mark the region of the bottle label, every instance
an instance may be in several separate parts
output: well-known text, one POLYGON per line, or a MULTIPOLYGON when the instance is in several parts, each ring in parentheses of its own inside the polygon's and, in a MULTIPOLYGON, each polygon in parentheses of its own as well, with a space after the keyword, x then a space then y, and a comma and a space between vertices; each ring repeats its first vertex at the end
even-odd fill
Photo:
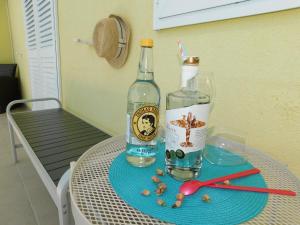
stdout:
POLYGON ((131 120, 132 122, 130 114, 127 114, 127 125, 126 140, 128 144, 138 145, 140 146, 155 145, 156 143, 155 139, 149 142, 148 140, 148 142, 139 140, 133 133, 132 131, 131 120))
POLYGON ((131 120, 131 125, 132 131, 136 138, 144 142, 149 142, 153 140, 156 136, 158 128, 159 120, 159 111, 158 107, 154 106, 145 106, 138 108, 134 113, 131 120))
POLYGON ((178 158, 184 158, 184 155, 188 153, 198 151, 204 149, 205 146, 206 130, 209 113, 209 104, 200 104, 182 108, 167 110, 166 113, 166 153, 167 157, 173 152, 175 152, 178 158))

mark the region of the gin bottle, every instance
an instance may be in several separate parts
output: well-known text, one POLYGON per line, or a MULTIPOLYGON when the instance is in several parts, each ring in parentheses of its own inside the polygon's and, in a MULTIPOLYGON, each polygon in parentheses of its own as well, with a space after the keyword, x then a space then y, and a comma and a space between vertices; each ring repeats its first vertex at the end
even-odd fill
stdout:
POLYGON ((133 165, 139 167, 145 167, 150 165, 155 162, 156 148, 156 137, 158 129, 159 119, 160 93, 159 88, 154 81, 153 66, 153 58, 152 53, 153 41, 150 39, 143 39, 141 42, 141 51, 137 79, 131 86, 128 91, 127 114, 126 156, 128 162, 133 165))
POLYGON ((166 165, 168 173, 176 179, 181 180, 188 180, 197 177, 202 165, 202 153, 205 147, 206 127, 208 119, 209 111, 210 96, 199 91, 197 85, 197 79, 199 63, 199 57, 188 57, 184 62, 182 67, 181 82, 181 89, 167 95, 166 110, 166 165))

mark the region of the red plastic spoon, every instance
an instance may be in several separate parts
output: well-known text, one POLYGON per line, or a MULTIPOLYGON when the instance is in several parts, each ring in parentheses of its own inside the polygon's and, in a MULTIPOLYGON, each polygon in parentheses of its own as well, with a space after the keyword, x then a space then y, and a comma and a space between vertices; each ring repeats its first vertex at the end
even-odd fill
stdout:
POLYGON ((296 192, 295 192, 288 190, 278 189, 262 188, 247 186, 226 185, 220 184, 209 184, 208 187, 218 188, 235 190, 246 191, 258 192, 267 193, 277 194, 281 195, 296 196, 296 192))
POLYGON ((182 184, 179 189, 180 193, 182 193, 185 195, 190 195, 196 192, 200 188, 207 185, 225 181, 225 180, 229 180, 238 178, 243 177, 254 174, 260 173, 260 170, 256 168, 252 168, 254 169, 247 170, 240 172, 220 177, 205 181, 194 180, 188 181, 182 184))

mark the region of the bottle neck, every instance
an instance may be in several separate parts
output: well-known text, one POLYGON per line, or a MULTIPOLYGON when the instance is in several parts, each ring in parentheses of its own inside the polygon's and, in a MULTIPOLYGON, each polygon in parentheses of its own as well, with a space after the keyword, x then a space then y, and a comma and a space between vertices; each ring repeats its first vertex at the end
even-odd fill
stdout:
POLYGON ((183 65, 182 67, 181 82, 181 87, 182 89, 187 90, 196 91, 198 87, 197 86, 197 80, 196 78, 199 72, 198 70, 198 66, 187 65, 183 65))
POLYGON ((139 63, 139 69, 137 79, 140 80, 154 80, 153 71, 153 57, 152 48, 146 47, 141 47, 141 51, 139 63))

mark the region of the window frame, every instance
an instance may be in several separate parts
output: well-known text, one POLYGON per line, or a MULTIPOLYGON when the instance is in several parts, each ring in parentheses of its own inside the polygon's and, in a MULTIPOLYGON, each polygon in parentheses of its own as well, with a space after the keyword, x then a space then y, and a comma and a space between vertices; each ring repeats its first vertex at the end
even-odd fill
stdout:
MULTIPOLYGON (((153 0, 153 29, 157 30, 174 27, 208 22, 228 19, 260 14, 278 11, 300 7, 300 0, 253 0, 243 1, 238 3, 215 7, 207 9, 199 10, 196 9, 192 11, 178 14, 163 16, 162 13, 164 9, 163 7, 168 7, 168 4, 171 4, 171 0, 153 0)), ((172 8, 182 8, 181 4, 191 4, 194 0, 186 0, 184 1, 175 1, 176 4, 172 3, 172 8)), ((197 5, 201 5, 198 2, 197 5)))

